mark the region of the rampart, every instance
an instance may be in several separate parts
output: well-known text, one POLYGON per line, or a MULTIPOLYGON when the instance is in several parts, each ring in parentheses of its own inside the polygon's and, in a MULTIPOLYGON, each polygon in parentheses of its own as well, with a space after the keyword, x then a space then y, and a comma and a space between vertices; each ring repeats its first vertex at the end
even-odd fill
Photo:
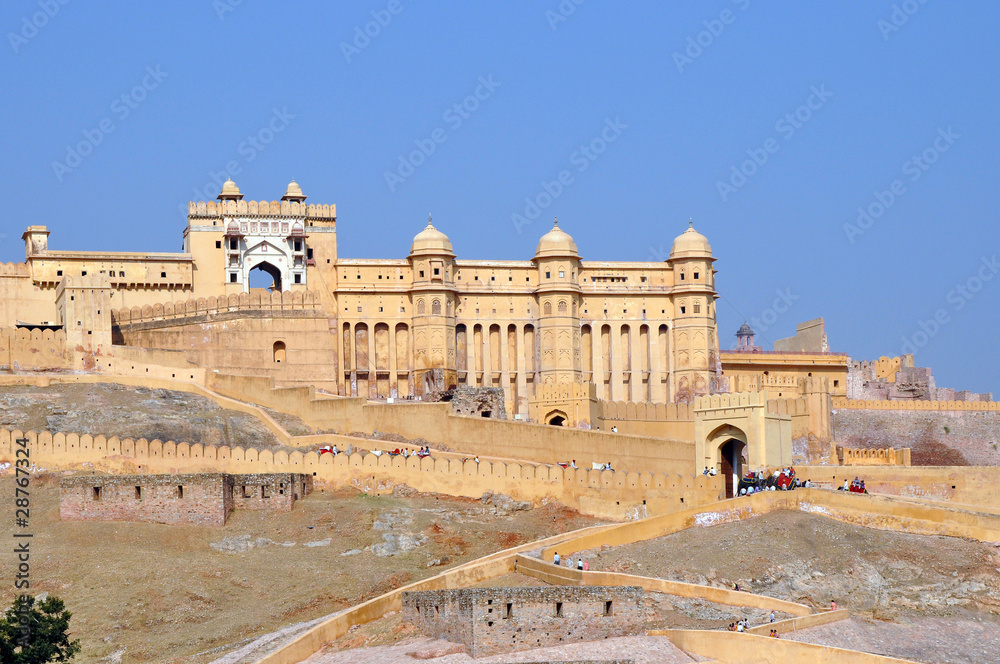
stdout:
POLYGON ((224 215, 257 216, 284 216, 334 220, 336 216, 336 205, 305 204, 295 201, 238 201, 226 200, 224 201, 209 201, 189 202, 188 213, 192 218, 220 217, 224 215))
POLYGON ((119 309, 112 312, 113 323, 120 326, 137 326, 145 324, 162 323, 178 319, 192 318, 200 322, 222 315, 234 313, 245 314, 249 312, 266 312, 270 315, 276 315, 280 312, 307 311, 319 314, 323 313, 319 293, 311 291, 279 292, 269 293, 258 289, 248 293, 242 293, 226 296, 192 299, 181 301, 119 309))
MULTIPOLYGON (((103 471, 128 474, 225 472, 230 474, 305 473, 329 487, 350 486, 368 493, 389 493, 396 484, 405 484, 420 491, 478 498, 488 491, 508 494, 518 499, 539 502, 548 497, 587 514, 621 520, 669 512, 681 506, 706 504, 718 500, 724 491, 721 478, 591 470, 511 462, 448 458, 425 458, 367 454, 321 454, 317 452, 256 450, 233 447, 130 439, 72 434, 0 430, 0 461, 12 461, 14 454, 12 441, 22 436, 28 438, 32 463, 52 470, 78 468, 86 462, 103 471)), ((357 439, 346 437, 328 437, 344 448, 357 439)))
POLYGON ((40 371, 58 369, 69 369, 72 365, 72 354, 67 350, 66 335, 64 330, 12 328, 2 328, 0 332, 0 368, 12 371, 40 371))
POLYGON ((675 403, 601 401, 599 411, 603 429, 609 431, 613 425, 621 433, 688 440, 694 440, 694 412, 691 404, 675 403))
POLYGON ((586 587, 507 587, 403 592, 402 603, 405 618, 414 623, 425 634, 464 644, 469 655, 477 657, 577 641, 585 641, 635 634, 641 631, 644 617, 642 611, 643 590, 638 587, 612 586, 590 586, 586 587))
POLYGON ((500 456, 547 464, 575 461, 582 467, 611 462, 613 467, 625 469, 640 468, 648 472, 691 474, 695 472, 694 446, 691 442, 646 436, 620 434, 475 417, 465 417, 452 414, 449 404, 427 404, 416 402, 389 404, 370 403, 361 398, 339 398, 318 396, 312 387, 276 388, 270 378, 210 373, 210 388, 223 395, 297 415, 310 425, 322 430, 345 431, 380 431, 442 443, 472 456, 500 456))
POLYGON ((914 400, 864 400, 850 399, 843 397, 833 397, 833 409, 899 410, 948 411, 987 411, 1000 412, 1000 402, 992 401, 936 401, 914 400))

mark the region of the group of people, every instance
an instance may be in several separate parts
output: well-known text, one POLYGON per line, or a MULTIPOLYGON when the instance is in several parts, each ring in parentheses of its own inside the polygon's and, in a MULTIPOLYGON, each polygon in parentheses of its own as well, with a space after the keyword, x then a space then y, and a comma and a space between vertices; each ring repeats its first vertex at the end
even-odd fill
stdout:
POLYGON ((745 632, 749 627, 749 620, 746 618, 742 618, 736 622, 729 624, 728 631, 745 632))
MULTIPOLYGON (((571 569, 575 568, 580 571, 589 571, 589 563, 579 556, 575 564, 572 558, 568 559, 567 566, 571 569)), ((561 566, 562 562, 559 554, 555 551, 553 558, 554 565, 561 566)))
POLYGON ((715 467, 710 468, 706 466, 702 474, 708 476, 715 476, 719 473, 715 467))
POLYGON ((856 493, 868 494, 867 490, 865 486, 865 482, 857 477, 855 477, 853 481, 849 482, 845 479, 844 485, 838 489, 841 490, 856 493))
POLYGON ((564 462, 558 462, 557 465, 564 469, 579 469, 574 458, 570 463, 564 462))

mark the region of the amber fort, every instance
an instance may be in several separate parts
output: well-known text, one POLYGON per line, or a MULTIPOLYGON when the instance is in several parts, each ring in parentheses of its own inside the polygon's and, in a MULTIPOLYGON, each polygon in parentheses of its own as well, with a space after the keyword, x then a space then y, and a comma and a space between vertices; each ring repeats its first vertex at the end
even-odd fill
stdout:
MULTIPOLYGON (((66 430, 0 428, 0 462, 12 463, 23 440, 37 469, 59 474, 60 520, 73 523, 149 522, 160 528, 206 528, 225 534, 237 517, 295 519, 323 494, 349 489, 372 499, 409 493, 482 502, 500 495, 527 510, 553 504, 600 524, 506 547, 410 582, 410 576, 335 611, 242 660, 273 664, 313 661, 356 630, 405 616, 415 633, 465 647, 470 658, 591 640, 658 637, 700 661, 757 662, 770 656, 814 662, 895 662, 903 659, 769 637, 767 625, 752 626, 745 635, 686 626, 652 631, 643 627, 651 593, 771 615, 783 633, 831 625, 850 617, 850 607, 834 608, 800 596, 783 597, 609 569, 581 569, 584 556, 679 533, 783 513, 817 515, 851 526, 924 536, 1000 543, 1000 407, 991 394, 937 385, 931 368, 919 366, 913 355, 856 359, 839 350, 821 318, 799 323, 794 334, 764 351, 748 323, 729 331, 717 328, 716 271, 731 269, 693 223, 681 223, 665 261, 614 262, 579 255, 573 220, 554 220, 532 255, 518 260, 471 260, 455 255, 444 221, 416 219, 409 255, 376 259, 347 259, 352 247, 337 248, 337 206, 311 201, 293 180, 279 200, 248 200, 231 179, 213 201, 189 203, 180 253, 85 252, 65 248, 44 224, 26 226, 24 261, 0 266, 0 381, 5 387, 114 386, 189 394, 253 419, 280 444, 265 448, 235 436, 233 444, 66 430), (810 485, 791 490, 740 491, 750 472, 761 480, 792 470, 810 485), (541 587, 498 587, 489 583, 515 574, 541 587), (868 494, 836 490, 861 474, 868 494), (580 559, 581 568, 553 564, 555 553, 580 559), (309 432, 292 431, 289 417, 309 432)), ((315 555, 339 559, 321 540, 315 555)))

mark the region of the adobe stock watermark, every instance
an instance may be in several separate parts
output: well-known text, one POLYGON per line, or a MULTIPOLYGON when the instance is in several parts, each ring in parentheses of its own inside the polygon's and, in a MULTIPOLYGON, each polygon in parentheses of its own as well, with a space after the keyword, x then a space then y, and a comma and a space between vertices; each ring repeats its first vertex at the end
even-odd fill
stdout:
POLYGON ((910 19, 914 15, 920 10, 922 5, 926 4, 928 0, 903 0, 901 3, 893 4, 888 20, 884 19, 880 19, 877 23, 878 28, 883 37, 884 41, 888 41, 891 34, 901 29, 910 19))
POLYGON ((775 291, 776 296, 770 307, 763 310, 759 317, 750 317, 749 322, 752 329, 757 333, 761 333, 765 332, 778 321, 780 317, 791 309, 794 302, 800 299, 800 295, 793 294, 790 287, 787 287, 783 290, 777 288, 775 291))
POLYGON ((394 170, 385 170, 384 177, 387 185, 393 194, 397 187, 406 182, 427 159, 436 152, 438 146, 446 142, 449 136, 448 131, 457 131, 480 107, 481 103, 489 99, 503 83, 493 80, 493 74, 478 77, 478 84, 472 93, 459 102, 454 104, 445 110, 441 119, 448 127, 447 131, 444 127, 436 127, 427 137, 414 140, 415 149, 406 154, 399 154, 397 166, 394 170))
POLYGON ((362 26, 355 26, 353 38, 350 43, 343 41, 339 45, 348 64, 373 42, 392 21, 394 16, 400 15, 404 8, 401 0, 389 0, 385 8, 371 11, 372 20, 367 22, 362 26))
POLYGON ((226 15, 235 11, 238 6, 242 4, 243 0, 213 0, 213 7, 220 21, 225 21, 226 15))
POLYGON ((606 151, 609 145, 617 140, 628 127, 617 116, 614 120, 607 118, 603 127, 598 135, 572 153, 569 158, 570 168, 561 170, 552 181, 544 180, 540 183, 541 192, 524 198, 525 206, 521 213, 515 212, 510 216, 517 234, 522 233, 523 227, 532 223, 561 196, 566 189, 576 181, 573 173, 583 173, 606 151))
POLYGON ((23 16, 19 32, 8 32, 8 39, 15 54, 19 53, 21 48, 38 35, 40 30, 47 26, 52 18, 58 14, 62 6, 68 5, 71 0, 40 0, 37 4, 39 10, 28 16, 23 16))
MULTIPOLYGON (((723 33, 727 27, 735 22, 737 15, 733 10, 727 8, 721 11, 718 17, 702 21, 704 28, 693 36, 689 36, 686 41, 686 46, 682 52, 674 51, 671 56, 675 65, 680 73, 684 72, 684 68, 692 64, 703 55, 706 49, 710 48, 723 33)), ((751 4, 751 0, 732 0, 733 4, 737 5, 741 11, 745 11, 751 4)))
POLYGON ((550 9, 545 12, 545 16, 550 26, 551 30, 555 31, 559 26, 559 24, 568 20, 576 11, 577 7, 583 4, 587 0, 561 0, 555 10, 550 9))
MULTIPOLYGON (((732 164, 728 181, 718 180, 716 186, 721 199, 725 202, 748 182, 770 158, 774 154, 779 151, 781 144, 776 138, 770 137, 763 142, 761 147, 747 149, 748 158, 738 165, 732 164)), ((810 87, 810 94, 801 105, 777 120, 773 128, 787 142, 812 118, 814 113, 822 108, 833 95, 823 84, 810 87)))
POLYGON ((929 319, 917 322, 919 329, 912 334, 902 338, 902 344, 900 354, 911 354, 924 347, 952 320, 952 314, 963 310, 966 306, 1000 270, 1000 262, 995 254, 991 258, 983 257, 974 274, 948 292, 945 299, 950 308, 938 308, 929 319))
MULTIPOLYGON (((873 191, 873 200, 867 204, 857 208, 858 216, 855 223, 844 223, 843 229, 849 242, 853 244, 857 238, 866 233, 908 190, 902 177, 892 181, 886 189, 873 191)), ((931 144, 918 155, 914 155, 901 165, 902 174, 912 183, 917 181, 940 158, 941 154, 949 150, 960 136, 950 126, 946 129, 938 128, 938 134, 931 144)))
POLYGON ((60 183, 79 166, 106 138, 118 128, 115 118, 120 122, 126 120, 148 96, 150 92, 158 88, 162 82, 169 74, 161 70, 159 65, 146 67, 146 74, 142 79, 141 83, 113 100, 110 105, 110 110, 114 117, 108 116, 99 121, 94 128, 82 130, 83 139, 73 145, 67 145, 64 161, 53 161, 52 166, 55 176, 60 183))
MULTIPOLYGON (((252 162, 275 140, 276 136, 286 130, 290 123, 296 116, 288 112, 287 106, 280 109, 274 108, 262 127, 256 131, 249 134, 236 146, 236 151, 240 158, 228 160, 224 168, 218 172, 209 171, 208 176, 209 180, 200 188, 194 188, 192 201, 211 200, 217 198, 222 186, 227 179, 231 179, 242 172, 244 165, 252 162)), ((178 207, 185 216, 188 212, 187 203, 180 203, 178 207)))

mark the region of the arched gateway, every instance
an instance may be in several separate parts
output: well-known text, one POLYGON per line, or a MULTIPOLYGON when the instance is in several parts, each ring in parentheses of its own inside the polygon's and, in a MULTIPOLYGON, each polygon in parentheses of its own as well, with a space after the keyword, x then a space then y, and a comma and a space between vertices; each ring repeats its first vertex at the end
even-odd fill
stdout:
POLYGON ((714 468, 725 477, 727 497, 733 497, 740 478, 748 470, 791 465, 791 416, 768 412, 766 396, 762 391, 701 396, 694 401, 696 471, 701 472, 704 467, 714 468))

